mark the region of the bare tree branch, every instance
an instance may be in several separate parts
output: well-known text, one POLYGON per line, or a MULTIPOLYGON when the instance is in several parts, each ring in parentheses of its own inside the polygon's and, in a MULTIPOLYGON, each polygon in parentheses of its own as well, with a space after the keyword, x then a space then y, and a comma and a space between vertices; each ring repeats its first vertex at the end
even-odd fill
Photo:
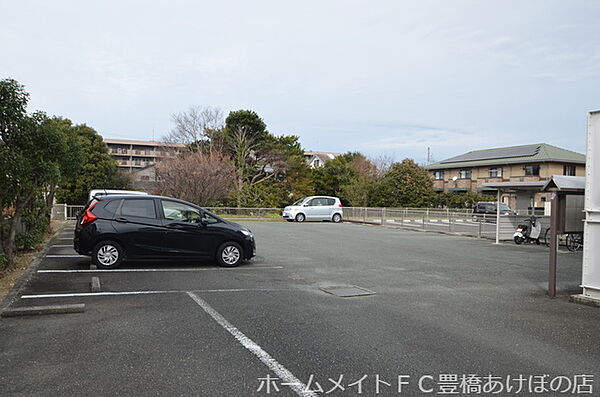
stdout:
POLYGON ((201 205, 208 206, 226 197, 233 189, 236 177, 235 168, 232 161, 225 155, 219 152, 210 152, 198 151, 196 152, 187 152, 179 156, 163 160, 156 165, 156 169, 159 189, 160 194, 175 197, 201 205))
POLYGON ((221 109, 213 107, 205 107, 193 106, 186 111, 172 115, 171 119, 174 124, 173 129, 162 139, 166 142, 170 143, 191 144, 209 140, 213 134, 224 126, 224 114, 221 109))

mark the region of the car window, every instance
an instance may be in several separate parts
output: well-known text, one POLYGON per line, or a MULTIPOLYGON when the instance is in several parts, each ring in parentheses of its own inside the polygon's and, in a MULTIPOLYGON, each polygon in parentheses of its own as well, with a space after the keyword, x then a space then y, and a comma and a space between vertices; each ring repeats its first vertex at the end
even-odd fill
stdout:
POLYGON ((190 206, 185 204, 166 200, 161 200, 162 204, 163 212, 165 219, 170 220, 182 222, 195 223, 200 223, 202 216, 199 209, 190 206))
POLYGON ((205 223, 210 224, 217 223, 220 221, 211 215, 205 212, 203 212, 202 215, 202 221, 205 223))
POLYGON ((111 214, 115 214, 117 212, 119 205, 121 202, 121 200, 112 200, 106 204, 104 208, 105 210, 106 211, 111 214))
POLYGON ((332 206, 335 204, 335 199, 330 198, 326 199, 327 201, 327 205, 332 206))
POLYGON ((149 199, 126 199, 123 203, 121 210, 121 216, 130 216, 146 218, 156 218, 156 213, 154 203, 154 201, 149 199))
POLYGON ((326 198, 315 198, 314 201, 315 201, 314 205, 317 206, 327 206, 328 204, 328 202, 326 198))

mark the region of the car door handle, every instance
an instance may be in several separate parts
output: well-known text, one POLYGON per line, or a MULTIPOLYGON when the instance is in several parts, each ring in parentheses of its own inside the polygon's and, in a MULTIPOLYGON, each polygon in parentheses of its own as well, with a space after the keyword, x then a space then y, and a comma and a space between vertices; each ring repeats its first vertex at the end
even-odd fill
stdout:
POLYGON ((118 222, 122 223, 126 223, 129 221, 125 218, 121 217, 114 219, 118 222))

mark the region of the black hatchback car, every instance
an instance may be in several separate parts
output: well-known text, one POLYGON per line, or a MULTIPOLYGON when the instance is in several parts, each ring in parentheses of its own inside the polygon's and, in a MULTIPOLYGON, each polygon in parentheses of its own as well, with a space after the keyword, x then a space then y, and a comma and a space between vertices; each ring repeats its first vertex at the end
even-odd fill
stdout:
POLYGON ((197 260, 216 260, 220 266, 231 267, 239 265, 243 260, 252 258, 256 252, 254 237, 250 230, 236 223, 225 220, 191 203, 167 197, 151 196, 114 195, 93 198, 77 218, 74 240, 74 249, 81 255, 91 255, 93 263, 102 268, 113 268, 118 266, 125 260, 163 259, 174 260, 190 259, 197 260))
MULTIPOLYGON (((478 217, 482 217, 485 215, 496 215, 497 211, 497 202, 478 202, 473 210, 473 218, 475 221, 478 217)), ((500 203, 500 215, 514 215, 516 214, 508 205, 504 203, 500 203)))

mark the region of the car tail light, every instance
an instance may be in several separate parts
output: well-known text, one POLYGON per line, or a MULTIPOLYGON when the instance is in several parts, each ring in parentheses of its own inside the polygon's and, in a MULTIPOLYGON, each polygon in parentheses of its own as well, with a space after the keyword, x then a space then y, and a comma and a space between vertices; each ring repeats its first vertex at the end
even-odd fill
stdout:
POLYGON ((97 216, 92 213, 91 211, 98 202, 99 201, 96 201, 90 205, 83 213, 81 221, 81 225, 83 225, 92 222, 97 219, 97 216))
POLYGON ((341 204, 339 204, 338 207, 343 207, 343 205, 341 204))

